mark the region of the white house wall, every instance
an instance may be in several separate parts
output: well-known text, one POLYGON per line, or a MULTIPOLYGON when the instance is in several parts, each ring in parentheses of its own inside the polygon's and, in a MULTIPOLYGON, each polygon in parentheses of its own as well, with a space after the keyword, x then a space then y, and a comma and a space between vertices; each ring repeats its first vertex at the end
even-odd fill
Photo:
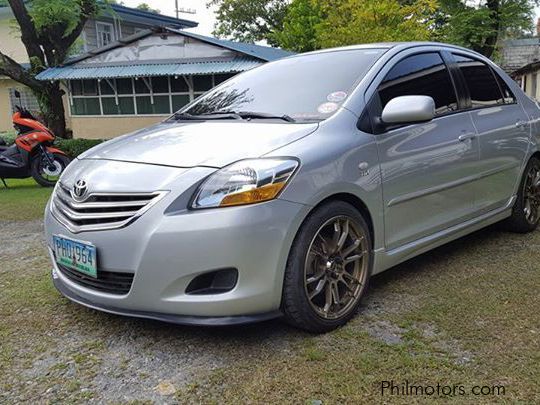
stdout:
POLYGON ((107 64, 123 63, 136 61, 142 63, 153 62, 161 60, 166 60, 168 62, 185 59, 209 59, 232 58, 237 54, 233 51, 190 38, 179 35, 170 35, 163 38, 161 35, 152 35, 134 42, 128 45, 115 49, 111 50, 79 62, 78 65, 107 64))

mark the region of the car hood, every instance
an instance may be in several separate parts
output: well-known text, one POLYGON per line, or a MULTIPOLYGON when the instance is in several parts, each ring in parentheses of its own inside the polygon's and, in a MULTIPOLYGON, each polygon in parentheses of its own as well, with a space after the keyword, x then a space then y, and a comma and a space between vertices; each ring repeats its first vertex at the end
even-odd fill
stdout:
POLYGON ((246 122, 221 122, 179 123, 161 123, 145 129, 106 142, 81 155, 78 159, 99 159, 181 167, 206 166, 220 168, 241 159, 259 157, 285 145, 295 141, 314 132, 319 126, 315 123, 305 124, 246 122))

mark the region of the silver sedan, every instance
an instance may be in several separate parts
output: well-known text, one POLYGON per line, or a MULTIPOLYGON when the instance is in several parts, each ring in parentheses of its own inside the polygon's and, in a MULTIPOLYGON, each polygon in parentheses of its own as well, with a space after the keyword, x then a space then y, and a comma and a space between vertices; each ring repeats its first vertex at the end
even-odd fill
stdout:
POLYGON ((59 291, 74 302, 107 312, 184 324, 217 325, 246 323, 282 316, 294 325, 313 332, 326 332, 344 324, 356 314, 371 276, 436 247, 501 220, 511 231, 532 232, 540 220, 540 109, 499 67, 480 55, 461 47, 428 43, 364 45, 293 56, 241 74, 211 90, 162 123, 110 141, 87 152, 71 163, 57 185, 46 210, 46 237, 53 266, 52 277, 59 291))

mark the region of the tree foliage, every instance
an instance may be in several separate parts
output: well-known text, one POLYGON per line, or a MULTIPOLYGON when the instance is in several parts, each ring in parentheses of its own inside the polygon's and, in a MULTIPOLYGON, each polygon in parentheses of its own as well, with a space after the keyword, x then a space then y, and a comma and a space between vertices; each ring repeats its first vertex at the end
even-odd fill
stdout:
POLYGON ((226 37, 241 41, 248 42, 266 41, 272 45, 278 45, 275 41, 274 34, 283 27, 283 23, 289 2, 286 0, 212 0, 207 3, 210 6, 217 6, 216 15, 217 23, 213 34, 219 37, 226 37))
POLYGON ((520 37, 531 32, 533 27, 534 9, 538 4, 538 0, 486 0, 471 2, 459 0, 440 0, 440 29, 438 33, 439 38, 444 41, 461 45, 477 51, 489 57, 492 56, 500 39, 520 37))
POLYGON ((305 52, 314 50, 319 48, 318 35, 318 31, 325 17, 320 3, 312 0, 294 0, 289 6, 283 21, 282 28, 274 31, 271 35, 271 42, 279 45, 280 47, 298 52, 305 52))
POLYGON ((47 68, 61 65, 67 58, 71 48, 78 39, 88 18, 95 16, 108 3, 98 0, 37 0, 27 3, 23 0, 7 0, 20 30, 20 38, 26 50, 30 64, 30 69, 24 67, 7 55, 0 51, 0 74, 7 76, 18 82, 27 86, 33 91, 37 98, 47 125, 58 135, 62 137, 66 136, 65 113, 62 98, 63 93, 58 82, 43 82, 35 79, 35 75, 47 68), (32 7, 27 9, 27 4, 32 7))
POLYGON ((143 2, 136 6, 137 9, 154 13, 159 14, 161 13, 161 10, 154 8, 153 8, 147 3, 143 2))
POLYGON ((403 5, 396 0, 318 0, 325 15, 322 22, 317 28, 317 41, 319 46, 323 48, 361 43, 407 41, 423 41, 431 39, 434 14, 437 8, 437 0, 415 0, 409 4, 403 5))
POLYGON ((491 57, 500 39, 517 37, 530 34, 533 26, 534 7, 538 4, 538 0, 292 0, 288 2, 272 0, 212 0, 210 4, 218 6, 216 15, 217 19, 216 35, 249 42, 262 41, 288 49, 301 52, 326 47, 360 43, 385 41, 435 40, 448 42, 468 47, 491 57))

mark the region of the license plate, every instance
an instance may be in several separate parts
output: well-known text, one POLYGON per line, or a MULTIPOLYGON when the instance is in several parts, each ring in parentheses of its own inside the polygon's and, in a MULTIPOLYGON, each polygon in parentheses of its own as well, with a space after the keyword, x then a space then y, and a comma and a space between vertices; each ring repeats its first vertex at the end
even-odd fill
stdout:
POLYGON ((96 260, 97 256, 96 251, 96 247, 89 243, 54 235, 53 240, 54 249, 56 262, 61 265, 65 266, 84 274, 92 277, 97 278, 97 271, 96 260))

